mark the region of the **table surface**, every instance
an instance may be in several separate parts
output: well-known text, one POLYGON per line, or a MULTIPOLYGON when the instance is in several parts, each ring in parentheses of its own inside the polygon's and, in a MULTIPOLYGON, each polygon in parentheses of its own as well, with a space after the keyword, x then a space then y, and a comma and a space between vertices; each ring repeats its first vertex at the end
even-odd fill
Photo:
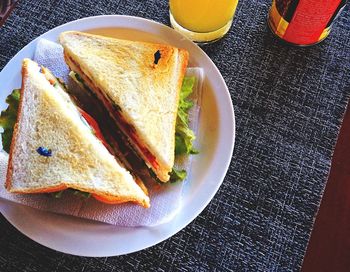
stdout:
MULTIPOLYGON (((146 250, 124 256, 105 258, 86 258, 67 255, 44 247, 32 241, 16 230, 0 215, 0 271, 109 271, 148 270, 157 268, 161 271, 181 270, 186 271, 293 271, 300 270, 314 221, 327 182, 334 148, 350 94, 350 28, 349 7, 347 6, 334 25, 331 35, 323 42, 313 47, 303 48, 288 46, 276 40, 269 31, 266 22, 270 1, 255 1, 239 2, 233 25, 227 36, 218 42, 203 48, 220 70, 228 86, 235 109, 237 125, 237 134, 235 150, 228 173, 218 193, 208 206, 191 224, 168 240, 146 250)), ((169 24, 167 1, 122 1, 80 1, 56 0, 44 1, 34 0, 30 1, 20 1, 0 31, 0 70, 25 45, 39 35, 54 27, 75 19, 102 14, 121 14, 138 16, 169 24)), ((315 255, 307 254, 304 268, 315 260, 315 255)))
POLYGON ((330 175, 322 201, 314 226, 303 264, 302 271, 306 272, 311 271, 330 271, 345 272, 349 271, 350 263, 350 222, 349 218, 350 208, 350 185, 349 181, 350 177, 350 171, 349 167, 350 163, 350 108, 348 107, 339 136, 333 158, 330 175))

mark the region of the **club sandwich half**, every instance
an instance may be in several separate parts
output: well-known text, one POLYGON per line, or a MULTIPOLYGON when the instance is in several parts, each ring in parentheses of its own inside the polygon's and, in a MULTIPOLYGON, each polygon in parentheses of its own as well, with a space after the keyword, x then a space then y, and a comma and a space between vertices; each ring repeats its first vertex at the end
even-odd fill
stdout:
POLYGON ((148 208, 150 201, 141 183, 136 182, 134 178, 108 150, 108 145, 100 134, 98 128, 90 116, 78 108, 59 82, 47 69, 41 68, 32 60, 24 59, 22 69, 22 84, 18 114, 10 149, 10 154, 6 184, 7 190, 14 193, 41 193, 54 192, 70 188, 89 193, 98 200, 109 203, 134 202, 148 208))
POLYGON ((174 165, 175 131, 180 92, 188 61, 188 51, 167 45, 123 40, 71 31, 60 34, 60 42, 63 46, 65 59, 70 69, 76 73, 87 88, 91 90, 108 111, 115 124, 126 136, 133 148, 161 182, 168 182, 174 165))

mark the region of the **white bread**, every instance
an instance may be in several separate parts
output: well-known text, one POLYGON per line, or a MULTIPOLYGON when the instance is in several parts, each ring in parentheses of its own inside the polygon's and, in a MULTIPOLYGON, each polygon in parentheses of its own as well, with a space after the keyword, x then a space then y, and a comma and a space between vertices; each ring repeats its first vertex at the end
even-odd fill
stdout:
POLYGON ((28 59, 24 59, 22 70, 22 84, 19 111, 10 150, 6 187, 12 193, 37 193, 57 191, 68 188, 72 188, 91 193, 98 199, 113 203, 119 203, 131 201, 139 204, 145 207, 149 207, 149 198, 135 182, 131 174, 122 167, 95 136, 92 132, 90 127, 86 126, 82 121, 79 113, 72 101, 66 93, 58 88, 53 87, 45 77, 36 63, 28 59), (44 147, 52 150, 52 157, 41 156, 37 151, 38 147, 44 147))
MULTIPOLYGON (((130 41, 110 38, 78 32, 65 32, 60 35, 60 42, 64 48, 66 61, 70 68, 81 76, 88 87, 96 93, 101 92, 111 101, 122 109, 120 113, 127 123, 132 125, 138 138, 156 159, 159 167, 155 167, 148 163, 161 181, 165 182, 169 180, 169 173, 174 165, 175 133, 175 127, 178 107, 179 95, 188 60, 188 51, 167 45, 130 41), (161 56, 157 64, 155 64, 155 53, 159 50, 161 56)), ((131 138, 132 144, 139 154, 147 163, 147 159, 131 138)))

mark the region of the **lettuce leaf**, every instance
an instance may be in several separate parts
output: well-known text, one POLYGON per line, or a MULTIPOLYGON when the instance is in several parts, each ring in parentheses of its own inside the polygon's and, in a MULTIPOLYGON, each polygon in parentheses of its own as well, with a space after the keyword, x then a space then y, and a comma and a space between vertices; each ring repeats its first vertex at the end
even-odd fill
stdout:
POLYGON ((62 190, 57 192, 53 192, 49 194, 54 198, 58 198, 57 199, 61 198, 64 192, 67 191, 81 198, 87 199, 91 197, 91 194, 87 192, 80 191, 76 189, 65 189, 67 190, 62 190))
MULTIPOLYGON (((193 146, 193 142, 196 138, 194 133, 189 127, 189 111, 193 106, 193 101, 190 100, 189 97, 192 93, 195 82, 195 77, 185 77, 183 81, 181 90, 180 95, 178 111, 176 124, 175 141, 175 156, 194 154, 198 154, 198 152, 193 146)), ((174 168, 170 174, 170 182, 182 181, 186 178, 187 174, 185 170, 178 170, 174 168)))
POLYGON ((186 178, 187 174, 186 170, 177 170, 173 168, 171 173, 170 174, 170 182, 173 183, 178 181, 182 181, 186 178))
POLYGON ((182 88, 181 88, 176 126, 175 139, 175 156, 193 154, 197 154, 198 152, 193 146, 193 142, 195 139, 195 135, 193 131, 189 127, 189 116, 188 112, 191 108, 193 106, 193 102, 188 98, 192 92, 195 81, 195 77, 185 77, 183 81, 182 88))
POLYGON ((16 122, 18 108, 19 106, 20 91, 19 89, 15 89, 6 99, 6 103, 8 103, 8 105, 7 109, 1 112, 0 119, 0 127, 2 127, 4 131, 3 130, 2 137, 2 142, 3 148, 8 154, 10 149, 13 134, 14 126, 16 122))
POLYGON ((57 198, 57 199, 61 198, 65 190, 63 190, 59 191, 50 193, 50 196, 54 197, 52 198, 57 198))

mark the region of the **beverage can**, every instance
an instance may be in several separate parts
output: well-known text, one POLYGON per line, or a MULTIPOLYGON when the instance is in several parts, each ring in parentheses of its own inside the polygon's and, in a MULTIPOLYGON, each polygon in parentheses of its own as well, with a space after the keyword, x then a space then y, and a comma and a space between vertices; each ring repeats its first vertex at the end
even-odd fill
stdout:
POLYGON ((273 0, 268 19, 268 24, 272 32, 277 36, 283 40, 294 45, 305 46, 317 44, 328 36, 331 30, 332 24, 347 2, 347 0, 273 0))

